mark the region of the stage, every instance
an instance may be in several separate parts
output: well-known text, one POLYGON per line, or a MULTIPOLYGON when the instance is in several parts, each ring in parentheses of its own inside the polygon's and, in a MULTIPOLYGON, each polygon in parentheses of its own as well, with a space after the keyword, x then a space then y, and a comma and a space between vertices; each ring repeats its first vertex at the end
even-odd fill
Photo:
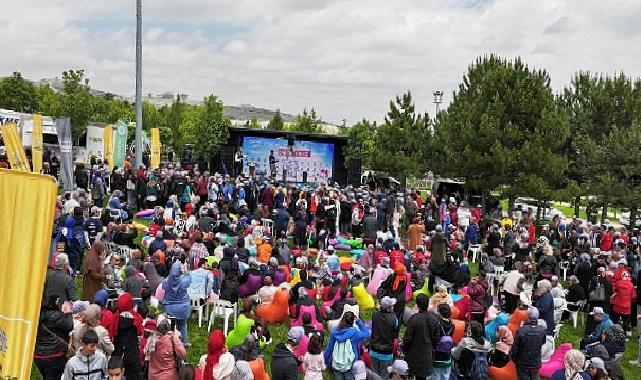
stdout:
POLYGON ((276 182, 283 183, 296 183, 302 185, 317 185, 321 183, 330 184, 337 182, 341 185, 351 183, 355 185, 360 182, 360 161, 358 167, 354 165, 348 169, 345 164, 344 148, 347 143, 347 138, 343 136, 257 129, 241 127, 230 127, 228 143, 223 147, 217 165, 217 171, 232 174, 238 173, 240 166, 235 159, 242 149, 243 160, 242 171, 243 175, 249 175, 251 170, 258 179, 268 179, 271 173, 269 156, 273 153, 273 157, 276 175, 276 182))

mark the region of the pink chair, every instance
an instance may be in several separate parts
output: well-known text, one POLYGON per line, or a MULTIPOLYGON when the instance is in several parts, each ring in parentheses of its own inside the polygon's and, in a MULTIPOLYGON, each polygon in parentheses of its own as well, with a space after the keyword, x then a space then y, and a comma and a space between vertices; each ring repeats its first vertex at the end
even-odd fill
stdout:
POLYGON ((308 313, 312 316, 312 323, 317 331, 323 331, 324 327, 322 323, 317 320, 315 306, 313 305, 305 305, 300 307, 300 311, 298 316, 296 319, 292 319, 290 324, 292 327, 297 326, 303 326, 302 318, 303 314, 308 313))
POLYGON ((386 280, 389 275, 393 273, 393 271, 389 269, 384 269, 377 267, 374 271, 367 288, 368 293, 375 297, 376 297, 378 289, 383 281, 386 280))
POLYGON ((557 370, 564 368, 564 357, 567 351, 573 348, 571 343, 564 343, 559 346, 551 356, 549 362, 543 363, 539 371, 539 376, 546 378, 550 378, 557 370))

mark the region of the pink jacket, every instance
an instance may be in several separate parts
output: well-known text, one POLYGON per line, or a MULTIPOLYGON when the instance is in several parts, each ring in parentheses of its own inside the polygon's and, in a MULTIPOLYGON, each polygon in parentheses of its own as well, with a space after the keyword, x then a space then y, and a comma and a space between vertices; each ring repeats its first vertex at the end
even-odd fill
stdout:
POLYGON ((177 357, 182 358, 186 358, 186 351, 177 334, 167 333, 157 338, 155 349, 152 355, 149 364, 149 378, 156 380, 178 380, 178 375, 175 369, 174 348, 177 357), (172 339, 174 340, 173 345, 172 344, 172 339))

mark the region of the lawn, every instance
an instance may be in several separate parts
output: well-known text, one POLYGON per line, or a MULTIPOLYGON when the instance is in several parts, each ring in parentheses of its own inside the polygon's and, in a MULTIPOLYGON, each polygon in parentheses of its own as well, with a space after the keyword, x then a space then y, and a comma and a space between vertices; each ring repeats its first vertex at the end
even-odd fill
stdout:
MULTIPOLYGON (((200 357, 207 352, 207 344, 209 333, 207 330, 207 321, 203 319, 203 326, 199 328, 195 313, 193 318, 189 320, 188 325, 189 338, 192 346, 188 351, 187 361, 195 366, 198 365, 200 357)), ((637 378, 640 370, 629 365, 627 360, 632 360, 638 357, 638 346, 635 332, 633 338, 630 339, 626 346, 626 351, 621 363, 627 380, 637 378)), ((285 341, 289 327, 289 324, 270 325, 270 331, 272 338, 272 344, 267 347, 262 353, 269 373, 269 368, 272 351, 276 344, 285 341)), ((583 320, 580 316, 578 328, 574 329, 571 324, 565 323, 561 329, 560 336, 560 342, 571 342, 577 348, 583 334, 583 320)), ((34 365, 32 369, 31 380, 42 379, 40 374, 34 365)), ((365 311, 361 313, 361 318, 365 320, 371 319, 372 311, 365 311)), ((79 294, 82 287, 82 279, 77 277, 76 284, 79 294)), ((478 269, 478 263, 471 263, 470 268, 474 274, 478 269)), ((214 328, 222 328, 222 319, 217 319, 214 328)), ((331 379, 334 377, 326 372, 323 379, 331 379)), ((404 332, 404 326, 401 329, 401 337, 404 332)), ((329 335, 326 332, 326 344, 329 335)), ((230 322, 230 329, 234 326, 230 322)), ((408 305, 413 307, 413 302, 408 305)))

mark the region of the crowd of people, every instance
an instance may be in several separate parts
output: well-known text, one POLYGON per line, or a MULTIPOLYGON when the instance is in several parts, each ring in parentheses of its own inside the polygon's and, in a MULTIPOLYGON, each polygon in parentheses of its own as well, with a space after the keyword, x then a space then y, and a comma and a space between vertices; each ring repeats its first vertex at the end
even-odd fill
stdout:
POLYGON ((531 212, 524 210, 516 217, 493 218, 479 205, 471 208, 459 197, 425 197, 414 188, 405 193, 378 188, 322 184, 312 187, 210 173, 193 166, 182 168, 166 164, 155 170, 126 166, 107 171, 98 165, 76 169, 77 190, 59 197, 49 270, 44 289, 34 360, 44 379, 190 379, 267 379, 283 380, 322 379, 325 372, 337 379, 538 379, 541 373, 552 380, 624 379, 619 359, 637 319, 640 286, 638 232, 555 217, 551 223, 537 226, 531 212), (187 324, 193 308, 221 300, 240 306, 233 332, 213 329, 204 348, 191 346, 187 324), (585 333, 579 347, 569 349, 559 342, 559 327, 576 312, 586 313, 585 333), (288 335, 280 342, 271 333, 277 324, 287 325, 288 335), (186 364, 189 351, 202 349, 200 362, 186 364), (478 253, 478 270, 472 270, 473 252, 478 253), (82 279, 82 294, 76 293, 77 278, 82 279))

